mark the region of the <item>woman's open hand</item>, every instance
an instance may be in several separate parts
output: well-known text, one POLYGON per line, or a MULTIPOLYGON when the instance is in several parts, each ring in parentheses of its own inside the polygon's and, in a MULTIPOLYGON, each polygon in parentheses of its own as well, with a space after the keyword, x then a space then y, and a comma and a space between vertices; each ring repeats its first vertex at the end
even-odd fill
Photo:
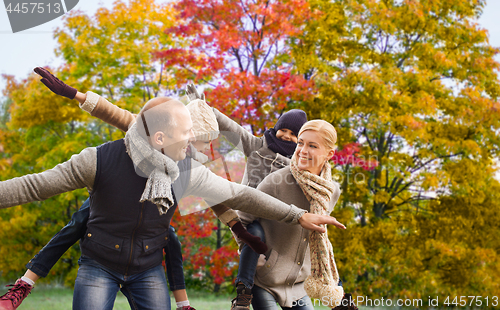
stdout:
POLYGON ((306 229, 323 233, 327 230, 324 227, 318 226, 324 224, 333 225, 341 229, 347 229, 344 225, 336 220, 336 218, 326 215, 321 215, 309 213, 304 213, 300 219, 298 220, 301 226, 306 229))

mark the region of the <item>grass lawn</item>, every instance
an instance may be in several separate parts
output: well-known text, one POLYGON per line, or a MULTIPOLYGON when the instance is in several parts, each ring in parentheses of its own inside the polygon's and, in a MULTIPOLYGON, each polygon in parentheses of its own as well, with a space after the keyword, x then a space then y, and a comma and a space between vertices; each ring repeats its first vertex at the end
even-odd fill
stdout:
MULTIPOLYGON (((72 299, 73 289, 65 287, 57 287, 38 285, 35 288, 18 309, 19 310, 30 310, 34 309, 39 310, 67 310, 72 308, 72 299)), ((206 293, 190 292, 190 299, 191 305, 200 310, 215 310, 230 309, 231 296, 218 295, 206 293)), ((127 300, 123 294, 119 292, 116 299, 115 304, 113 309, 118 310, 129 310, 130 308, 127 300)), ((175 300, 171 296, 171 301, 172 309, 175 309, 175 300)))
MULTIPOLYGON (((30 295, 29 295, 17 310, 68 310, 72 308, 72 299, 73 289, 60 286, 51 286, 37 285, 30 295)), ((203 292, 188 291, 191 305, 198 310, 230 310, 230 302, 233 296, 227 295, 219 295, 203 292)), ((129 310, 130 307, 126 298, 120 293, 118 293, 114 308, 116 310, 129 310)), ((396 310, 398 307, 375 308, 359 307, 362 310, 396 310)), ((0 295, 3 295, 7 290, 4 285, 0 289, 0 295)), ((321 310, 330 310, 326 307, 318 306, 314 309, 321 310)), ((171 301, 172 309, 175 309, 175 301, 172 296, 171 301)))

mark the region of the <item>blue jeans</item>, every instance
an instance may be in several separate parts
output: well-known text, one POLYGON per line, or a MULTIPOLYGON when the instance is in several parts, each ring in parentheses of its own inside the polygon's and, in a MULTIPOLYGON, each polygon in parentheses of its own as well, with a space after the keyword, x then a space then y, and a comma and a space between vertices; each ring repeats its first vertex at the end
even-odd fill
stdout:
MULTIPOLYGON (((59 231, 29 262, 26 267, 36 274, 41 277, 46 277, 49 271, 68 249, 79 240, 84 237, 87 227, 87 222, 89 218, 90 208, 90 203, 88 198, 83 204, 78 211, 73 214, 70 222, 59 231)), ((183 272, 183 264, 181 246, 173 227, 170 227, 169 236, 169 241, 165 249, 165 258, 166 262, 168 279, 171 290, 185 289, 185 282, 183 272)))
POLYGON ((73 299, 73 310, 112 310, 117 293, 120 289, 127 298, 132 309, 151 310, 170 310, 170 298, 164 271, 161 265, 150 269, 136 275, 126 276, 111 270, 101 265, 94 260, 88 257, 82 256, 79 261, 80 266, 75 283, 73 299))
MULTIPOLYGON (((254 310, 277 310, 279 309, 276 301, 273 295, 264 289, 258 286, 254 286, 252 290, 253 297, 252 302, 252 306, 254 310)), ((306 310, 314 310, 314 308, 309 297, 307 295, 302 298, 298 300, 294 301, 292 307, 281 307, 281 309, 306 310)))
MULTIPOLYGON (((241 251, 240 256, 239 262, 238 273, 235 283, 241 282, 248 288, 252 288, 254 284, 254 279, 256 272, 257 265, 260 254, 255 252, 248 246, 244 244, 241 251)), ((253 235, 261 238, 262 241, 265 242, 265 234, 263 229, 259 221, 254 221, 246 227, 247 231, 253 235)))

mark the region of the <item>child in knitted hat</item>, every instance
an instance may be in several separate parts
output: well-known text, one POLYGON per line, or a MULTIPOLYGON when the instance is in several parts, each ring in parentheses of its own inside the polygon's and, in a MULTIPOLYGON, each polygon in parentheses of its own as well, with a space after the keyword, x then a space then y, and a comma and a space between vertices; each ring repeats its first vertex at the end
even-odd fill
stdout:
POLYGON ((274 127, 265 131, 264 135, 269 149, 286 157, 291 158, 297 145, 297 135, 304 123, 307 122, 307 117, 304 111, 297 109, 292 109, 281 116, 276 123, 274 127))

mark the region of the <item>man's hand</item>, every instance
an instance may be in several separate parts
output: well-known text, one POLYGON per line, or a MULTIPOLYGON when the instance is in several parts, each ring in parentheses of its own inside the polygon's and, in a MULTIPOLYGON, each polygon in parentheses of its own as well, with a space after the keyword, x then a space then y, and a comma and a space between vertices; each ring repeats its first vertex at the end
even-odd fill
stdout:
POLYGON ((333 217, 325 215, 320 215, 308 213, 304 213, 300 219, 298 220, 301 226, 306 229, 323 233, 327 230, 319 225, 326 224, 333 225, 341 229, 347 229, 343 224, 339 222, 333 217))
POLYGON ((38 74, 42 77, 41 82, 54 93, 58 95, 63 96, 70 99, 74 99, 78 91, 74 88, 69 86, 60 80, 44 68, 40 67, 35 67, 34 72, 38 74))

